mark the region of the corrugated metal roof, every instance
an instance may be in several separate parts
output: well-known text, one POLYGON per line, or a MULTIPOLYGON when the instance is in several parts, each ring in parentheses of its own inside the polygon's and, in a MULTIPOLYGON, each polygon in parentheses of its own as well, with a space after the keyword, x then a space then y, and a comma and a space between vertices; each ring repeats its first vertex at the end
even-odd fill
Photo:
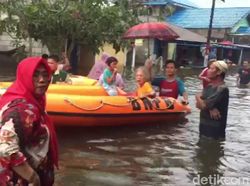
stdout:
POLYGON ((189 8, 191 8, 189 7, 194 8, 198 6, 188 0, 152 0, 150 1, 149 1, 143 4, 146 4, 144 5, 155 6, 164 6, 168 4, 171 4, 177 6, 189 8))
MULTIPOLYGON (((176 12, 170 17, 166 18, 167 22, 186 28, 207 28, 209 27, 209 23, 211 11, 211 8, 202 8, 200 9, 187 9, 180 11, 176 12)), ((213 24, 213 28, 231 28, 240 20, 249 13, 250 13, 250 7, 246 7, 242 8, 215 8, 214 15, 213 24)))
POLYGON ((179 36, 180 37, 175 40, 182 41, 197 42, 201 43, 205 43, 207 41, 206 37, 200 35, 191 31, 178 26, 172 24, 168 24, 171 29, 176 32, 179 36))
POLYGON ((250 27, 239 27, 235 33, 236 34, 250 35, 250 27))

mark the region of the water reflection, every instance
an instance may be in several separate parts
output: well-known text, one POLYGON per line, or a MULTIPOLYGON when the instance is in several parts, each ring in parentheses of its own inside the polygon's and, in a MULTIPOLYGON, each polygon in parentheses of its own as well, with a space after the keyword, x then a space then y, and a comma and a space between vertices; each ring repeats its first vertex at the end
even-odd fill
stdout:
POLYGON ((211 181, 215 183, 212 183, 215 185, 221 185, 218 183, 216 183, 216 178, 220 178, 224 176, 224 168, 222 165, 222 161, 224 154, 224 141, 214 140, 204 137, 203 137, 198 141, 197 145, 196 154, 194 157, 194 162, 196 166, 196 169, 197 173, 193 179, 194 183, 198 183, 201 185, 212 185, 211 181), (212 178, 210 182, 209 180, 206 181, 204 180, 212 178))
MULTIPOLYGON (((156 183, 160 184, 163 180, 168 180, 174 175, 173 171, 181 171, 177 169, 169 169, 170 164, 182 164, 183 168, 185 164, 184 161, 176 156, 177 154, 185 152, 180 149, 186 149, 186 145, 176 140, 176 135, 185 131, 185 125, 179 124, 181 125, 161 125, 142 127, 125 127, 91 128, 87 129, 88 132, 81 128, 69 129, 60 128, 59 131, 60 139, 64 138, 61 156, 63 163, 63 171, 60 171, 58 177, 60 177, 60 183, 67 185, 71 183, 71 174, 77 174, 78 170, 82 170, 81 174, 87 185, 98 185, 100 180, 101 180, 104 186, 105 184, 109 185, 149 185, 152 183, 156 183), (116 179, 121 180, 124 183, 115 182, 116 179), (75 138, 72 142, 72 134, 74 134, 75 138), (177 142, 168 144, 167 141, 177 142)), ((82 178, 75 176, 75 180, 79 180, 82 178)), ((184 136, 183 142, 186 141, 184 136)))

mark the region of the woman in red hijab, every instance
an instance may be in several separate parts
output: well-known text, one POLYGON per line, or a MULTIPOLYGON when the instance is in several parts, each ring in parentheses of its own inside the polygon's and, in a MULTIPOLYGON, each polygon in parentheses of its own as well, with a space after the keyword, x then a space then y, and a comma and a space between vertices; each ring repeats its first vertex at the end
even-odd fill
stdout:
POLYGON ((46 99, 45 94, 49 85, 51 77, 51 72, 46 60, 39 57, 29 57, 20 62, 17 68, 16 81, 9 87, 4 95, 0 99, 0 185, 27 185, 31 183, 36 186, 48 186, 53 185, 54 179, 54 166, 58 167, 58 151, 56 134, 53 125, 45 111, 46 99))

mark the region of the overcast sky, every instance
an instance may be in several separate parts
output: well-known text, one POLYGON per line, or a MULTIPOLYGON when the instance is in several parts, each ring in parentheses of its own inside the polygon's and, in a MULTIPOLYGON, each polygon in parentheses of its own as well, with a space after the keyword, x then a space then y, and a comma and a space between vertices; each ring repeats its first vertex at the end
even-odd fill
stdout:
MULTIPOLYGON (((216 0, 216 4, 215 7, 249 7, 250 9, 250 0, 225 0, 225 2, 223 2, 220 0, 216 0)), ((211 8, 212 4, 212 0, 189 0, 189 1, 194 3, 198 6, 204 8, 211 8)))

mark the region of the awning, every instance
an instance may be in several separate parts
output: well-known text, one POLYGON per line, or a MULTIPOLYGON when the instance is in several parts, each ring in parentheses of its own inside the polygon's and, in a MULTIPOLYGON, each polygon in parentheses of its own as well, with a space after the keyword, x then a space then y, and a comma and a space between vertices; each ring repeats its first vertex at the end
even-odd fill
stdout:
POLYGON ((171 24, 168 26, 179 35, 179 38, 175 39, 178 41, 186 41, 193 42, 206 43, 207 40, 206 37, 200 35, 196 33, 191 31, 175 25, 171 24))

